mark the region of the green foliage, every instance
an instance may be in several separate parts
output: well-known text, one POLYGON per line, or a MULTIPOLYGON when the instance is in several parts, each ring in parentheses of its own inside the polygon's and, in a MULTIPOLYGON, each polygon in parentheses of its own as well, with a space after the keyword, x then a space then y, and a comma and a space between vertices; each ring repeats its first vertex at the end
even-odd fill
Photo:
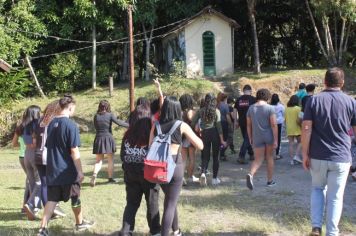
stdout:
POLYGON ((73 54, 67 54, 63 55, 59 55, 55 57, 50 66, 50 75, 55 83, 55 89, 59 92, 71 92, 77 87, 86 82, 83 80, 81 63, 79 61, 77 55, 73 54))
POLYGON ((23 98, 23 95, 30 90, 31 81, 29 79, 28 75, 28 71, 24 70, 13 70, 9 73, 0 73, 0 103, 2 107, 4 107, 9 106, 12 102, 21 98, 23 98))

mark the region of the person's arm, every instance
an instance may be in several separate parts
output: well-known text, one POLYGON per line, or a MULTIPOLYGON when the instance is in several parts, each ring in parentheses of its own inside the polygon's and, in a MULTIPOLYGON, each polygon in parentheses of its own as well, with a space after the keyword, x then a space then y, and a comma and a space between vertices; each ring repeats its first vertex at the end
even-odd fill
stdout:
POLYGON ((250 143, 252 146, 253 141, 252 136, 252 122, 250 117, 248 116, 246 117, 247 127, 247 132, 250 143))
POLYGON ((193 121, 192 120, 195 114, 195 111, 193 110, 189 110, 187 114, 187 118, 189 121, 193 121))
POLYGON ((221 114, 219 110, 217 108, 216 110, 216 114, 215 127, 217 128, 220 140, 221 146, 222 144, 225 148, 226 146, 226 142, 224 141, 222 128, 221 121, 221 114))
POLYGON ((15 131, 12 141, 12 146, 15 147, 19 147, 18 137, 19 139, 19 137, 15 131))
POLYGON ((164 100, 163 92, 162 92, 160 83, 158 79, 153 79, 154 82, 157 88, 157 89, 159 96, 159 104, 160 108, 162 107, 164 100))
POLYGON ((313 122, 310 120, 304 120, 302 123, 302 129, 301 138, 302 150, 303 162, 303 166, 305 170, 309 170, 310 168, 310 162, 309 151, 311 136, 312 132, 312 128, 313 122))
POLYGON ((155 124, 154 122, 151 128, 149 141, 149 145, 150 147, 152 143, 154 138, 155 124))
POLYGON ((194 115, 192 118, 191 122, 191 126, 194 127, 195 127, 200 117, 200 110, 198 110, 194 115))
POLYGON ((189 125, 184 122, 181 125, 181 131, 182 135, 186 135, 185 136, 190 142, 194 147, 200 150, 202 150, 204 146, 202 141, 193 131, 189 125))
POLYGON ((273 147, 276 148, 277 148, 278 144, 278 127, 276 117, 275 113, 274 115, 273 113, 270 117, 270 122, 273 134, 274 140, 273 147))
POLYGON ((117 117, 116 117, 112 114, 111 113, 111 118, 112 122, 113 122, 119 126, 125 127, 128 128, 129 126, 130 125, 126 122, 122 120, 117 119, 117 117))
POLYGON ((79 148, 77 147, 73 147, 75 148, 71 148, 71 156, 73 160, 75 166, 78 174, 77 180, 81 183, 83 181, 84 177, 84 175, 82 169, 82 164, 81 164, 79 148))

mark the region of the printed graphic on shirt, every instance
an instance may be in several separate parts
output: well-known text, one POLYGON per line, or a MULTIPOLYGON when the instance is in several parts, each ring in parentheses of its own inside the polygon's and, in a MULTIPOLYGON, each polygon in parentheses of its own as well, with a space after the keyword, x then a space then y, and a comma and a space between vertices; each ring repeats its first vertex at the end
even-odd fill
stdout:
POLYGON ((145 158, 147 154, 147 148, 143 147, 138 147, 136 146, 132 147, 126 140, 124 144, 125 153, 124 158, 124 162, 129 163, 143 163, 145 158))
POLYGON ((249 100, 239 100, 239 107, 249 107, 250 103, 249 105, 249 100))

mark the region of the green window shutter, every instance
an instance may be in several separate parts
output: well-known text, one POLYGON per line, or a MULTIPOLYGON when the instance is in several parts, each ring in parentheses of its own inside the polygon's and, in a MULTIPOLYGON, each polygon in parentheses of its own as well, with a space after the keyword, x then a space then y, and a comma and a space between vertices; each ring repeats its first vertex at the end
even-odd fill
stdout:
POLYGON ((203 50, 203 55, 204 75, 206 76, 212 76, 216 75, 215 56, 215 43, 214 34, 210 31, 205 31, 202 36, 203 50))

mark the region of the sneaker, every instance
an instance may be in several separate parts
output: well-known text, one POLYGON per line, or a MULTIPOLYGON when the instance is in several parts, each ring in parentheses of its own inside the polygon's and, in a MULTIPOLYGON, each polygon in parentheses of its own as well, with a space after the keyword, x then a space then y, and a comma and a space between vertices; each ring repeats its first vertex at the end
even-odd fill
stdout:
POLYGON ((54 210, 53 216, 54 215, 57 217, 65 217, 66 215, 62 209, 58 206, 57 205, 55 209, 54 210))
POLYGON ((251 190, 253 190, 254 187, 253 182, 253 176, 251 174, 247 174, 249 175, 246 175, 246 183, 247 187, 251 190))
POLYGON ((26 214, 28 218, 28 220, 32 221, 36 219, 36 214, 33 208, 33 207, 28 204, 25 204, 24 207, 25 212, 26 210, 26 214))
POLYGON ((108 183, 118 183, 118 181, 117 180, 112 178, 108 178, 108 183))
POLYGON ((281 155, 276 155, 274 159, 277 160, 279 160, 283 158, 283 156, 281 155))
POLYGON ((271 187, 276 185, 276 182, 272 180, 270 181, 268 181, 267 184, 268 187, 271 187))
POLYGON ((48 236, 49 234, 49 232, 47 228, 41 228, 38 233, 37 236, 48 236))
POLYGON ((187 182, 185 178, 183 178, 183 184, 181 185, 186 186, 187 186, 187 182))
POLYGON ((96 182, 96 176, 93 175, 91 178, 90 182, 90 186, 93 187, 95 186, 96 182))
POLYGON ((320 236, 321 234, 321 228, 317 227, 313 227, 311 233, 308 235, 313 236, 320 236))
POLYGON ((245 158, 241 157, 240 156, 237 160, 238 163, 241 164, 246 164, 247 162, 246 163, 245 158))
POLYGON ((294 160, 291 160, 290 163, 290 165, 295 165, 294 160))
POLYGON ((206 176, 203 172, 200 177, 200 185, 203 187, 207 186, 207 181, 206 176))
POLYGON ((24 207, 22 208, 21 209, 20 213, 24 215, 26 215, 26 211, 24 207))
POLYGON ((94 222, 92 221, 90 221, 83 219, 81 224, 76 224, 75 227, 77 231, 81 231, 91 228, 94 224, 94 222))
POLYGON ((300 156, 295 155, 293 159, 294 161, 300 164, 303 163, 303 162, 300 156))
POLYGON ((212 181, 212 185, 219 185, 221 182, 219 178, 213 178, 212 181))
POLYGON ((199 182, 199 178, 198 178, 193 175, 192 177, 188 178, 188 182, 194 183, 199 182))
POLYGON ((173 235, 176 236, 182 236, 183 235, 180 229, 178 230, 173 232, 173 235))

